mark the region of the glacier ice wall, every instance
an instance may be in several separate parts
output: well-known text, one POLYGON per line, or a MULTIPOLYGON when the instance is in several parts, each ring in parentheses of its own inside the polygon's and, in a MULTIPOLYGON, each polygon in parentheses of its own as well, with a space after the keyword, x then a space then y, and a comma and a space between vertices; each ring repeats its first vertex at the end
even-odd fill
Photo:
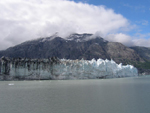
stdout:
POLYGON ((73 60, 59 59, 55 57, 54 57, 47 59, 20 59, 22 58, 15 59, 11 59, 3 57, 0 60, 0 79, 2 80, 23 79, 21 80, 28 79, 30 80, 35 79, 87 79, 106 78, 110 78, 127 77, 138 76, 138 72, 136 68, 131 65, 128 65, 124 66, 121 64, 117 64, 112 60, 110 61, 106 59, 106 60, 99 59, 97 60, 94 59, 90 60, 73 60))
POLYGON ((130 65, 123 66, 122 64, 117 64, 112 60, 110 61, 106 59, 106 60, 99 59, 97 60, 93 59, 89 61, 87 60, 69 60, 61 59, 61 61, 62 63, 58 65, 54 65, 55 69, 60 69, 58 70, 54 70, 57 75, 61 75, 57 77, 61 79, 84 79, 91 78, 89 79, 104 78, 111 78, 126 77, 137 76, 138 74, 138 72, 136 68, 130 65))

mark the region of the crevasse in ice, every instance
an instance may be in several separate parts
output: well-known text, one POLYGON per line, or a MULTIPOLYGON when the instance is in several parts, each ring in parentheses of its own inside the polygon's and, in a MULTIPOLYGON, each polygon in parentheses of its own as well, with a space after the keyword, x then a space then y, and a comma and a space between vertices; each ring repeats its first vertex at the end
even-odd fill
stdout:
POLYGON ((31 60, 27 59, 7 60, 5 60, 1 59, 0 66, 0 73, 1 77, 13 79, 15 78, 22 79, 87 79, 106 78, 110 78, 127 77, 138 76, 138 70, 134 67, 131 65, 127 65, 117 64, 112 60, 104 60, 100 59, 96 60, 95 59, 89 60, 79 60, 53 59, 42 59, 44 60, 34 59, 31 60))

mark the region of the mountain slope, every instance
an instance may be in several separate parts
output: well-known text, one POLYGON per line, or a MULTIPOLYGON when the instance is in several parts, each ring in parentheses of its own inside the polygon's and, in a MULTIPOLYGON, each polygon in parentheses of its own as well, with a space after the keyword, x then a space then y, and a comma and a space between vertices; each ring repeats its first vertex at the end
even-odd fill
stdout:
POLYGON ((119 63, 121 62, 125 64, 127 64, 131 62, 131 61, 134 62, 144 62, 144 61, 136 52, 135 50, 134 52, 134 50, 127 47, 120 43, 114 42, 108 42, 107 47, 106 47, 108 55, 115 61, 119 63))
POLYGON ((140 56, 140 57, 149 61, 150 61, 150 48, 146 47, 143 47, 135 46, 133 47, 129 47, 132 49, 137 52, 140 56))
POLYGON ((15 58, 18 57, 37 58, 46 58, 54 56, 57 56, 58 58, 75 59, 81 59, 83 58, 89 60, 93 58, 98 59, 98 58, 107 59, 112 59, 118 63, 128 64, 130 61, 135 62, 144 62, 144 60, 132 49, 127 47, 120 43, 114 42, 109 42, 100 37, 91 38, 94 36, 91 34, 73 34, 71 35, 65 39, 58 36, 57 35, 45 38, 41 38, 36 40, 28 41, 13 47, 9 48, 4 51, 0 51, 0 56, 15 57, 15 58))

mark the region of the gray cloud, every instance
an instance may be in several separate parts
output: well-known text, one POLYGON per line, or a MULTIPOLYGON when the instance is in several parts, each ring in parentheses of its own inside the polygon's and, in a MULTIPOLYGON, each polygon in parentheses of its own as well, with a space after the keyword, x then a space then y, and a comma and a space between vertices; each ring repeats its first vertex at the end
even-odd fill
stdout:
MULTIPOLYGON (((60 35, 64 37, 71 33, 75 32, 80 33, 94 33, 98 31, 105 36, 112 34, 131 28, 131 26, 126 18, 124 18, 121 14, 117 14, 111 9, 109 9, 104 6, 98 6, 90 5, 86 3, 77 3, 73 1, 61 0, 5 0, 1 0, 0 3, 0 31, 1 29, 0 36, 1 40, 0 41, 0 49, 5 49, 11 46, 18 44, 27 40, 36 39, 34 38, 44 37, 52 35, 56 32, 59 32, 59 36, 60 35)), ((107 39, 112 40, 111 38, 107 38, 107 39)))
POLYGON ((134 44, 138 46, 149 47, 150 47, 150 39, 146 39, 140 38, 141 39, 137 39, 133 40, 134 44))
POLYGON ((106 39, 112 42, 118 42, 122 43, 127 46, 133 46, 134 44, 132 39, 133 38, 128 35, 122 33, 118 33, 116 34, 110 34, 105 37, 105 39, 106 39))
POLYGON ((118 42, 122 43, 127 46, 139 46, 150 47, 150 39, 146 37, 150 37, 150 33, 144 34, 142 34, 138 33, 134 35, 136 36, 132 36, 132 37, 128 35, 121 33, 117 33, 115 34, 110 34, 105 37, 105 39, 110 41, 113 42, 118 42))
POLYGON ((139 37, 138 38, 134 38, 132 41, 134 44, 135 45, 139 46, 150 47, 150 33, 140 34, 142 33, 137 33, 136 32, 135 37, 139 37))

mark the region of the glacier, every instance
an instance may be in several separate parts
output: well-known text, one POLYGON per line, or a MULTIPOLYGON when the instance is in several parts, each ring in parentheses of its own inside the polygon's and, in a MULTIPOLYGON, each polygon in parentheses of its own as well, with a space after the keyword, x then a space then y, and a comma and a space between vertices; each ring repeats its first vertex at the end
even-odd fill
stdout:
POLYGON ((49 80, 51 79, 56 80, 75 79, 95 79, 108 78, 112 78, 129 77, 138 76, 138 71, 135 67, 131 65, 127 65, 117 64, 115 61, 111 60, 106 60, 100 59, 94 60, 96 59, 89 60, 85 60, 83 59, 79 60, 59 59, 55 57, 53 57, 46 59, 31 59, 23 58, 11 59, 6 57, 2 57, 0 60, 0 80, 49 80))

